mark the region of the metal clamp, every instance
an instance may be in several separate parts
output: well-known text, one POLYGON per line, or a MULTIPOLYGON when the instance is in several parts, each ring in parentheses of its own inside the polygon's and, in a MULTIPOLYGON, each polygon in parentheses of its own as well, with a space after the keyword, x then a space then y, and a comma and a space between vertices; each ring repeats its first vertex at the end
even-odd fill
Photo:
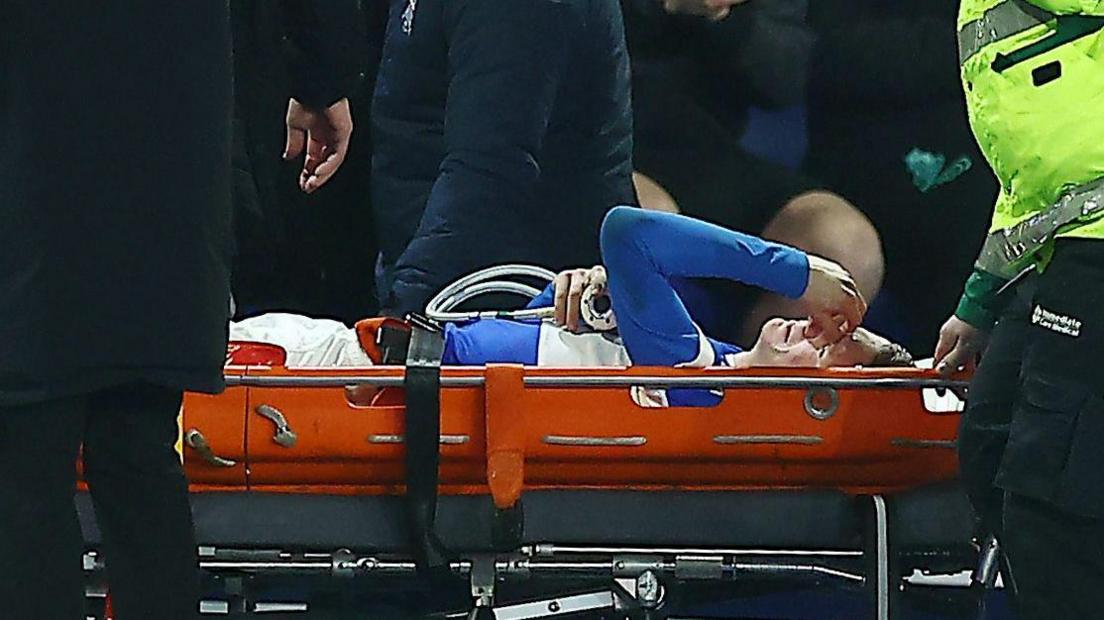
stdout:
POLYGON ((262 404, 255 408, 257 414, 273 422, 276 427, 276 432, 273 438, 274 442, 286 448, 291 448, 295 446, 297 442, 297 436, 291 429, 286 418, 281 411, 271 405, 262 404))
POLYGON ((219 456, 214 453, 203 434, 198 429, 192 428, 185 433, 184 437, 184 441, 187 446, 197 451, 204 460, 209 464, 217 467, 230 468, 237 466, 236 461, 224 458, 219 456))
POLYGON ((812 387, 807 390, 804 400, 804 406, 806 413, 815 419, 823 421, 832 417, 838 410, 840 403, 840 399, 838 391, 833 387, 812 387), (817 402, 825 398, 829 399, 827 403, 817 402))

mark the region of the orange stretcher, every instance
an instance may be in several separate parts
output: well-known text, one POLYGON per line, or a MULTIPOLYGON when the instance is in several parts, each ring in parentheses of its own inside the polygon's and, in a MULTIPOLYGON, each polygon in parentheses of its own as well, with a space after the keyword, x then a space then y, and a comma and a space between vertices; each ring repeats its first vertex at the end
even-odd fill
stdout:
MULTIPOLYGON (((490 495, 499 509, 513 507, 524 490, 568 488, 616 489, 747 490, 834 488, 853 494, 887 493, 951 479, 957 474, 954 446, 960 403, 952 395, 936 393, 948 385, 928 371, 906 369, 862 370, 766 369, 738 371, 723 369, 691 370, 646 368, 565 370, 492 365, 485 368, 445 368, 441 376, 440 490, 444 495, 490 495), (714 408, 645 408, 633 401, 631 390, 644 386, 724 389, 726 398, 714 408)), ((345 371, 229 366, 227 393, 214 397, 188 394, 183 417, 186 468, 195 489, 336 494, 403 494, 403 404, 358 405, 347 386, 372 385, 397 389, 404 377, 401 366, 345 371)))
MULTIPOLYGON (((691 369, 653 368, 554 369, 505 365, 439 369, 439 460, 429 523, 410 523, 407 499, 405 367, 316 370, 286 369, 270 346, 245 344, 233 351, 226 368, 227 391, 219 396, 186 395, 182 419, 183 459, 190 480, 203 564, 208 570, 240 574, 320 572, 333 575, 416 574, 428 559, 416 548, 429 537, 437 548, 437 566, 471 580, 476 616, 496 607, 495 585, 506 579, 547 575, 628 579, 630 587, 558 597, 541 617, 617 605, 656 617, 668 591, 687 581, 787 577, 843 581, 870 593, 873 617, 887 618, 900 584, 915 571, 955 571, 974 561, 969 508, 953 484, 957 466, 954 444, 962 403, 951 390, 964 386, 921 369, 691 369), (691 388, 724 391, 715 407, 650 407, 637 396, 640 390, 691 388)), ((98 536, 86 517, 85 534, 93 544, 98 536)), ((538 616, 510 616, 500 604, 498 618, 538 616)))

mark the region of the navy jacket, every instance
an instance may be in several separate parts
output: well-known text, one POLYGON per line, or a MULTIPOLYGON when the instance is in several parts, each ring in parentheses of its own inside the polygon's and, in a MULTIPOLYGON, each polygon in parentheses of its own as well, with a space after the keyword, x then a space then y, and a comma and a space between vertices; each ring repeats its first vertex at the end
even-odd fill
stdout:
POLYGON ((386 309, 399 314, 420 309, 431 295, 456 277, 491 264, 515 261, 536 262, 553 268, 597 262, 597 235, 603 214, 612 206, 636 203, 631 180, 632 131, 629 69, 619 0, 393 0, 373 108, 373 201, 381 250, 379 288, 386 309))

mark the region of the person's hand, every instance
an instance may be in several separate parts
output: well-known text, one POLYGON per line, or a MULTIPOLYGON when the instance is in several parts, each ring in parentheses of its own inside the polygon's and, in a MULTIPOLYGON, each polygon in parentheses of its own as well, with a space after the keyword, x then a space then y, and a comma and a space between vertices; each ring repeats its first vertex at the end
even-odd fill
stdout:
POLYGON ((814 255, 808 255, 809 269, 808 281, 805 292, 800 299, 810 308, 810 321, 804 335, 818 349, 837 342, 857 328, 866 312, 867 305, 854 280, 849 272, 837 263, 814 255))
POLYGON ((748 0, 663 0, 663 5, 667 13, 692 15, 705 17, 713 21, 720 21, 728 16, 732 7, 743 3, 748 0))
POLYGON ((582 318, 581 301, 584 290, 589 287, 595 287, 599 292, 605 289, 607 282, 607 276, 604 267, 599 265, 588 269, 571 269, 560 272, 554 280, 554 323, 558 326, 566 327, 569 331, 577 332, 584 323, 582 318))
POLYGON ((312 193, 327 182, 343 163, 347 153, 353 129, 353 123, 348 99, 343 99, 325 109, 310 108, 291 98, 286 115, 287 137, 283 158, 289 160, 298 158, 306 151, 304 165, 299 178, 299 186, 303 192, 312 193))
POLYGON ((936 370, 943 376, 947 376, 961 370, 971 370, 975 367, 978 357, 984 349, 988 333, 952 315, 940 329, 938 342, 934 354, 934 362, 936 370))

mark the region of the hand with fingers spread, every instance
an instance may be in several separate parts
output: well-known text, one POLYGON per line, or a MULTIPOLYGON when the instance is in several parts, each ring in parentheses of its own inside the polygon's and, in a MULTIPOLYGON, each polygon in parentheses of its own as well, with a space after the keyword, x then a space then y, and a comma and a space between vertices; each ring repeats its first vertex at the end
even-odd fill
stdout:
POLYGON ((343 99, 324 109, 307 107, 292 98, 289 103, 286 119, 287 131, 287 140, 283 156, 285 160, 296 159, 306 152, 304 163, 299 179, 300 189, 306 193, 312 193, 327 182, 344 162, 348 150, 353 129, 353 123, 348 99, 343 99))
POLYGON ((940 329, 939 338, 934 355, 935 367, 940 374, 946 376, 962 370, 972 370, 976 365, 978 357, 984 350, 988 333, 960 319, 956 316, 951 316, 940 329))
POLYGON ((554 321, 557 326, 561 326, 573 332, 579 332, 585 324, 583 319, 581 305, 584 292, 589 286, 604 292, 607 282, 607 275, 604 267, 599 265, 588 269, 579 268, 566 270, 559 273, 554 281, 554 321))
POLYGON ((867 309, 867 305, 854 280, 849 272, 837 263, 814 255, 808 255, 809 267, 808 283, 801 299, 810 309, 810 321, 804 335, 818 348, 836 343, 859 326, 867 309))
POLYGON ((702 16, 714 21, 720 21, 728 16, 732 7, 743 3, 748 0, 663 0, 664 9, 669 13, 702 16))

